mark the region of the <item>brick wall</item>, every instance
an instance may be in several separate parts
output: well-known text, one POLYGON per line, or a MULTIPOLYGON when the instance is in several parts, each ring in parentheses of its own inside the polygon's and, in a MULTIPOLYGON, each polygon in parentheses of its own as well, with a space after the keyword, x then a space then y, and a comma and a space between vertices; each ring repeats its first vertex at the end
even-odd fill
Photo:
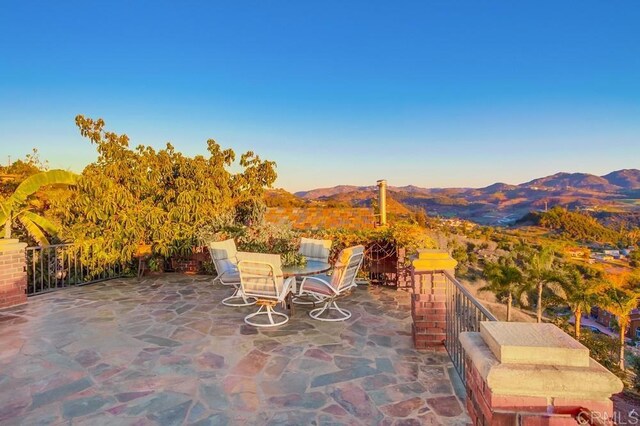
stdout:
POLYGON ((0 240, 0 309, 22 304, 27 302, 26 291, 27 280, 25 269, 25 254, 24 250, 27 244, 20 243, 16 240, 0 240))
POLYGON ((412 334, 415 348, 417 349, 445 351, 444 343, 446 336, 446 304, 445 299, 446 283, 446 279, 444 274, 440 272, 418 272, 414 271, 412 274, 413 292, 411 302, 411 309, 413 322, 412 327, 412 334))

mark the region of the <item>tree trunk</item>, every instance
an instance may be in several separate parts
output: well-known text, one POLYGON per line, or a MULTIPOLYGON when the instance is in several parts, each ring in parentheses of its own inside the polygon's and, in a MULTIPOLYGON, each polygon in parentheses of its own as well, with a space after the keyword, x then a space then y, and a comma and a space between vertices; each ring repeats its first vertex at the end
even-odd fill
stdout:
POLYGON ((625 351, 625 333, 627 324, 626 321, 621 321, 619 322, 620 328, 619 333, 620 343, 619 366, 622 371, 624 371, 625 367, 625 357, 624 359, 625 351))
POLYGON ((507 322, 510 322, 511 320, 511 316, 512 298, 512 294, 510 293, 508 294, 507 313, 507 322))
POLYGON ((574 311, 575 321, 575 333, 576 339, 578 339, 579 341, 581 330, 581 315, 582 315, 580 306, 574 311))
POLYGON ((537 323, 541 323, 542 321, 542 300, 543 284, 544 283, 540 282, 537 287, 537 323))
POLYGON ((4 226, 4 238, 9 239, 11 238, 11 220, 12 219, 8 218, 4 226))

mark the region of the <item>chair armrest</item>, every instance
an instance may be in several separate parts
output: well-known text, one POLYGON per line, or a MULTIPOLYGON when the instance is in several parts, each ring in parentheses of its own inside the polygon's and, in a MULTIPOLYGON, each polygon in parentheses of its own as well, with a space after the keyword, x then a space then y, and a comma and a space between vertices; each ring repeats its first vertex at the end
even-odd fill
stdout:
POLYGON ((295 277, 291 277, 284 279, 283 286, 280 293, 280 299, 284 300, 284 299, 290 291, 291 289, 291 284, 295 279, 295 277))

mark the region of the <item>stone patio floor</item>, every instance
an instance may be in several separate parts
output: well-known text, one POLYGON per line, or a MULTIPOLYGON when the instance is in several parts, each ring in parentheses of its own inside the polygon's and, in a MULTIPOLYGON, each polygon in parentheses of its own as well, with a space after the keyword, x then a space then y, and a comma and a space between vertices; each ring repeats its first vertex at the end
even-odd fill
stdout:
POLYGON ((211 277, 167 274, 142 280, 118 279, 29 298, 28 304, 0 312, 0 425, 76 424, 81 425, 181 425, 246 425, 413 425, 463 425, 469 421, 449 379, 455 374, 448 356, 442 353, 419 353, 411 347, 409 294, 386 288, 362 286, 340 305, 352 311, 353 317, 344 323, 317 322, 308 317, 307 308, 298 308, 288 324, 275 329, 257 329, 244 325, 243 318, 255 308, 228 308, 218 302, 231 291, 227 288, 211 284, 211 277))

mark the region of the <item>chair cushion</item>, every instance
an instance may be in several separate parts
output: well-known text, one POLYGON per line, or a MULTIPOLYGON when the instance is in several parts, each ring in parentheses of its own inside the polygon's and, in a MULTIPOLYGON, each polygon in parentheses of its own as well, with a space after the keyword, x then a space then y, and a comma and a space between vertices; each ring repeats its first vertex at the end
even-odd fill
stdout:
POLYGON ((237 263, 237 251, 234 239, 228 239, 228 240, 217 242, 210 242, 208 243, 210 254, 219 274, 229 271, 234 271, 237 263))
POLYGON ((239 273, 236 268, 236 270, 234 271, 230 271, 222 273, 219 277, 219 280, 224 284, 239 284, 240 282, 240 277, 239 273))
MULTIPOLYGON (((304 284, 303 291, 305 292, 309 292, 327 296, 332 296, 334 293, 326 285, 322 284, 317 281, 311 279, 307 279, 304 284)), ((316 277, 330 283, 331 277, 324 275, 320 275, 316 277)))
POLYGON ((222 274, 238 274, 238 271, 237 266, 235 262, 227 259, 222 259, 215 261, 216 272, 217 271, 218 271, 222 274))

